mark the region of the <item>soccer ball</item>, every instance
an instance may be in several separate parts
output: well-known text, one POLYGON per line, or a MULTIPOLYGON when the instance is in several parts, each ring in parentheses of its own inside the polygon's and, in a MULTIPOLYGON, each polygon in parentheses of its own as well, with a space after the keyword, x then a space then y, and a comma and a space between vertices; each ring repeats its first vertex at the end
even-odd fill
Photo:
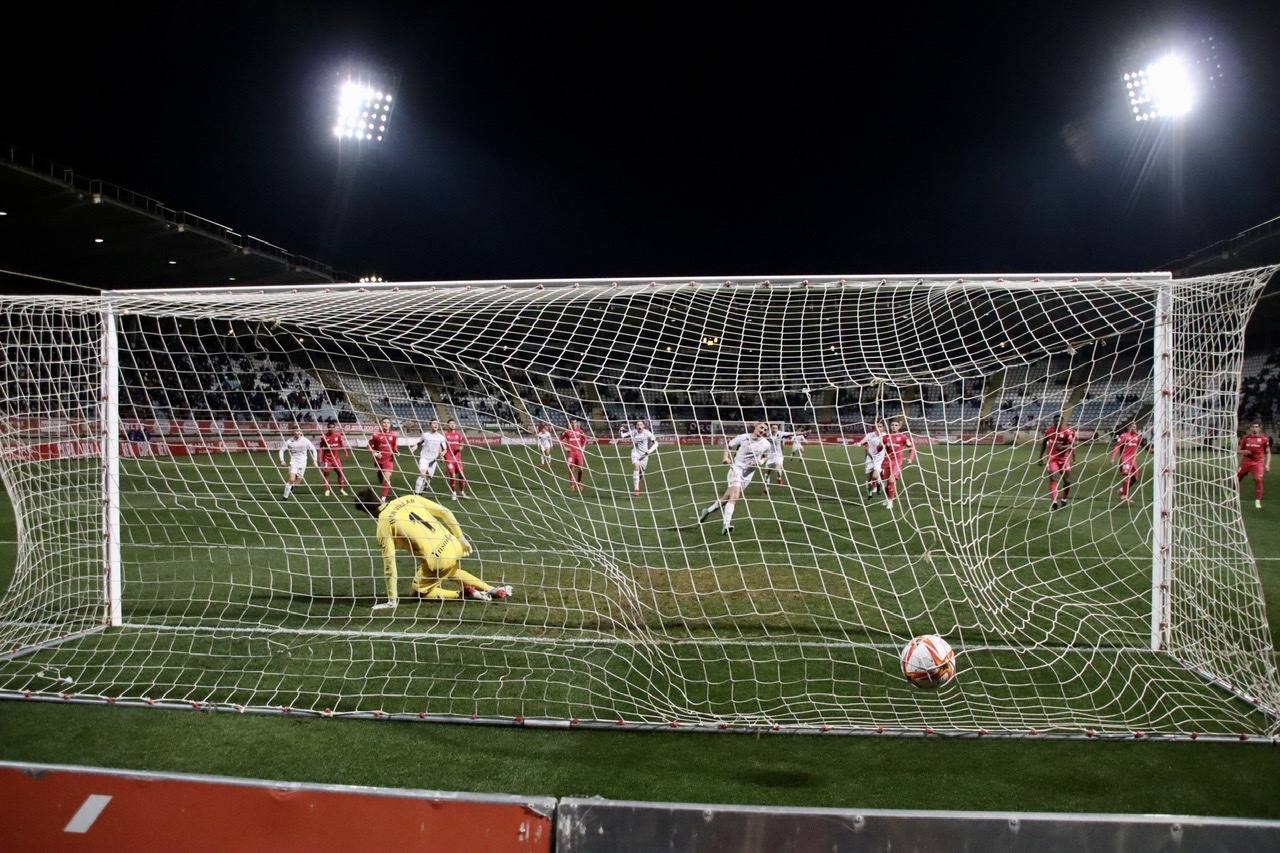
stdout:
POLYGON ((911 640, 904 649, 900 658, 903 676, 915 687, 923 689, 936 689, 950 682, 956 675, 955 652, 945 640, 936 635, 922 635, 911 640))

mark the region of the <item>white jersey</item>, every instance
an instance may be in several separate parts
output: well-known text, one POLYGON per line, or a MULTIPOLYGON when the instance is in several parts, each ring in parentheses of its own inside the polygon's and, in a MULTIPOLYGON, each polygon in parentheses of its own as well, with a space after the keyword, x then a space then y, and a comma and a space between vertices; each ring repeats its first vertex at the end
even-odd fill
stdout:
POLYGON ((798 432, 792 434, 791 443, 794 451, 802 448, 806 441, 806 440, 803 434, 798 432))
POLYGON ((772 432, 767 436, 770 444, 769 456, 770 460, 778 459, 782 457, 786 438, 790 437, 792 434, 786 432, 779 431, 772 432))
POLYGON ((886 454, 886 447, 883 436, 877 432, 870 432, 858 444, 866 450, 866 468, 868 472, 878 470, 882 467, 886 454))
POLYGON ((657 439, 655 434, 648 429, 642 430, 633 430, 622 431, 622 437, 630 439, 633 443, 632 454, 633 461, 639 462, 655 452, 657 448, 657 439))
POLYGON ((538 448, 545 452, 551 450, 554 442, 554 437, 550 431, 538 431, 536 438, 538 448))
POLYGON ((310 439, 304 436, 303 437, 286 439, 279 452, 279 457, 282 463, 287 452, 289 456, 289 466, 291 470, 300 470, 305 468, 309 454, 312 461, 317 461, 317 449, 310 439))
POLYGON ((419 440, 420 446, 420 462, 425 465, 437 460, 443 455, 447 442, 443 433, 427 431, 421 435, 419 440))
POLYGON ((743 473, 752 471, 768 457, 771 447, 771 443, 767 437, 755 438, 751 433, 743 433, 729 442, 729 449, 737 449, 737 453, 732 463, 732 467, 743 473))

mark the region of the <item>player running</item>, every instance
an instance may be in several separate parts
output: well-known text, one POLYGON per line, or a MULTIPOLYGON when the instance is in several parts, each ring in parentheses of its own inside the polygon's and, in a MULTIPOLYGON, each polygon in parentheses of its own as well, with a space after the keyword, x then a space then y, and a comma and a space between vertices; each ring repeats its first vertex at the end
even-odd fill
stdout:
POLYGON ((745 432, 727 443, 723 463, 730 465, 726 490, 720 498, 702 511, 698 518, 698 523, 703 523, 714 511, 723 510, 723 535, 733 531, 732 520, 736 501, 740 499, 758 467, 766 461, 772 444, 766 434, 768 429, 765 423, 757 422, 750 433, 745 432), (730 452, 737 449, 736 457, 730 452))
POLYGON ((588 442, 588 438, 579 420, 572 419, 569 427, 560 435, 560 442, 564 450, 569 474, 569 491, 583 491, 583 480, 586 468, 585 453, 585 448, 588 442))
POLYGON ((802 455, 805 444, 807 440, 803 432, 797 431, 791 434, 791 448, 792 454, 797 456, 802 455))
POLYGON ((395 457, 398 450, 398 437, 389 418, 381 418, 378 430, 371 435, 368 441, 368 448, 372 454, 381 485, 381 501, 384 505, 390 496, 392 472, 395 468, 395 457))
POLYGON ((1146 444, 1138 431, 1136 422, 1130 422, 1116 438, 1110 454, 1110 461, 1114 463, 1119 459, 1119 469, 1123 479, 1118 493, 1121 502, 1127 504, 1132 502, 1131 488, 1138 482, 1141 473, 1137 460, 1138 451, 1146 444))
POLYGON ((416 444, 419 450, 419 476, 415 484, 414 493, 420 495, 433 477, 440 460, 444 454, 447 442, 444 434, 440 429, 440 422, 434 419, 429 422, 428 427, 419 438, 416 444))
POLYGON ((336 421, 329 420, 325 433, 319 438, 319 463, 325 484, 324 496, 330 496, 333 485, 330 480, 331 474, 336 474, 336 487, 340 495, 346 495, 347 482, 343 470, 343 461, 349 453, 346 440, 336 421))
POLYGON ((644 480, 644 473, 650 458, 658 449, 658 442, 655 434, 648 429, 647 421, 637 420, 633 427, 623 429, 620 433, 620 438, 632 441, 631 459, 633 464, 633 495, 638 497, 641 493, 641 487, 644 480))
POLYGON ((776 485, 785 486, 783 474, 784 462, 784 448, 786 439, 791 437, 794 433, 782 431, 782 424, 775 423, 771 425, 767 438, 770 443, 770 449, 766 459, 765 468, 762 478, 767 490, 771 474, 776 480, 776 485))
POLYGON ((288 474, 282 498, 287 500, 291 495, 293 487, 303 481, 309 454, 312 461, 317 461, 317 449, 310 439, 304 436, 302 429, 298 424, 292 424, 292 437, 284 441, 279 451, 279 457, 281 464, 285 464, 285 454, 289 454, 288 469, 288 474))
POLYGON ((892 511, 898 488, 896 483, 901 479, 903 466, 911 463, 916 457, 916 447, 909 434, 902 432, 900 423, 895 420, 889 424, 889 433, 884 437, 885 457, 881 473, 886 499, 885 507, 892 511), (908 454, 906 460, 903 459, 904 453, 908 454))
POLYGON ((883 489, 882 475, 886 458, 885 430, 882 422, 877 421, 858 444, 865 451, 865 460, 864 467, 866 474, 866 483, 869 495, 873 495, 883 489))
POLYGON ((548 425, 544 423, 539 426, 536 436, 536 441, 540 456, 540 464, 544 467, 550 467, 552 462, 552 449, 555 442, 555 439, 548 425))
POLYGON ((1047 452, 1048 458, 1047 470, 1052 510, 1057 510, 1069 498, 1070 484, 1071 464, 1075 451, 1077 432, 1075 428, 1070 427, 1068 420, 1060 414, 1055 425, 1046 429, 1037 464, 1042 463, 1047 452), (1061 480, 1063 491, 1061 501, 1059 499, 1059 484, 1061 480))
POLYGON ((1254 482, 1255 502, 1255 509, 1261 510, 1262 506, 1264 471, 1269 471, 1271 459, 1270 439, 1262 433, 1261 424, 1256 422, 1250 425, 1249 432, 1241 438, 1238 449, 1243 455, 1240 466, 1236 473, 1236 482, 1242 482, 1245 476, 1251 476, 1254 482))
POLYGON ((440 601, 464 598, 482 601, 507 600, 514 591, 510 585, 492 586, 461 569, 460 560, 472 553, 472 546, 462 532, 453 513, 440 504, 420 496, 403 496, 385 504, 379 501, 372 489, 364 489, 357 496, 357 504, 378 519, 376 537, 382 554, 388 601, 374 605, 373 610, 394 610, 398 604, 396 548, 404 548, 417 560, 417 567, 411 589, 419 598, 440 601), (443 588, 445 580, 458 580, 462 591, 443 588))
POLYGON ((456 420, 450 419, 447 424, 447 429, 444 434, 445 444, 444 458, 447 477, 453 500, 457 501, 465 493, 466 483, 462 454, 467 442, 465 435, 459 428, 456 420))

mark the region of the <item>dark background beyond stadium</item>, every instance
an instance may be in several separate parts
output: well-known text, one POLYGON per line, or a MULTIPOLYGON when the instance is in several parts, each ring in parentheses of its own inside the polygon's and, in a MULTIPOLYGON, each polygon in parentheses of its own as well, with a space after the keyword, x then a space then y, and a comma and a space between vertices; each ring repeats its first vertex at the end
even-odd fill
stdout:
POLYGON ((1000 13, 913 7, 858 11, 851 20, 756 9, 579 12, 535 8, 404 10, 274 3, 239 6, 194 3, 78 16, 71 29, 31 27, 0 59, 10 82, 1 140, 348 271, 396 280, 609 275, 1129 270, 1153 268, 1277 214, 1280 198, 1280 66, 1273 60, 1280 5, 1217 3, 1020 4, 1000 13), (1119 76, 1165 48, 1173 34, 1214 39, 1224 79, 1182 127, 1135 123, 1128 113, 1119 76), (397 100, 385 143, 358 154, 330 134, 338 72, 371 67, 392 81, 397 100))

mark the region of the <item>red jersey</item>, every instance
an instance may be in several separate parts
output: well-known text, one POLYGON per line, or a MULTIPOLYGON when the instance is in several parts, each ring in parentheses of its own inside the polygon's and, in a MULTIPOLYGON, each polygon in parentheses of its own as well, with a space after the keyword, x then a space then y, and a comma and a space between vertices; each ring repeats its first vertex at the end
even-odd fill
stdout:
POLYGON ((576 455, 582 455, 588 442, 587 436, 584 430, 578 428, 576 429, 569 429, 562 433, 559 440, 569 454, 576 455))
POLYGON ((1270 439, 1264 435, 1257 435, 1247 434, 1240 439, 1239 450, 1245 453, 1245 461, 1254 462, 1262 462, 1270 445, 1270 439))
POLYGON ((891 432, 882 436, 889 460, 899 465, 903 464, 903 452, 909 447, 911 451, 910 457, 905 461, 910 462, 915 457, 915 449, 909 434, 902 432, 891 432))
POLYGON ((347 455, 347 445, 344 434, 336 430, 322 434, 318 442, 321 457, 336 459, 347 455))
POLYGON ((368 447, 376 456, 380 463, 391 463, 398 448, 398 436, 393 432, 384 433, 380 431, 373 433, 368 442, 368 447))
POLYGON ((1111 453, 1111 458, 1113 462, 1118 458, 1122 465, 1135 465, 1137 454, 1143 443, 1142 436, 1135 432, 1127 431, 1117 436, 1116 441, 1111 453))
POLYGON ((1073 455, 1077 432, 1075 428, 1068 427, 1064 428, 1050 427, 1044 433, 1050 461, 1066 461, 1073 455))
POLYGON ((460 462, 463 448, 467 442, 464 434, 457 430, 451 430, 444 433, 446 445, 444 454, 446 461, 460 462))

